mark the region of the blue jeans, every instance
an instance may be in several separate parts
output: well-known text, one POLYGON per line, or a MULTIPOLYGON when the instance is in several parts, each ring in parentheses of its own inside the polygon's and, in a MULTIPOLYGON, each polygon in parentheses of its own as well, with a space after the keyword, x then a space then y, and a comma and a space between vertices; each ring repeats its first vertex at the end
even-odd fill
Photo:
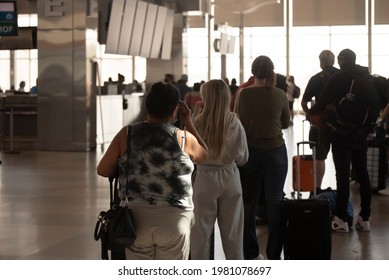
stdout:
POLYGON ((283 145, 275 149, 264 151, 257 151, 249 146, 249 159, 247 163, 240 168, 241 172, 244 207, 244 253, 245 259, 251 259, 256 258, 259 254, 259 247, 256 232, 256 214, 257 208, 262 186, 264 189, 267 217, 268 233, 268 239, 266 253, 268 259, 280 259, 282 248, 282 228, 281 205, 284 193, 283 190, 288 168, 288 163, 286 147, 287 146, 283 145), (250 180, 245 180, 244 176, 250 176, 250 180))
POLYGON ((350 182, 350 162, 355 172, 360 186, 359 193, 360 191, 361 207, 360 216, 366 219, 370 217, 371 207, 371 188, 369 176, 367 169, 367 145, 366 134, 362 131, 358 131, 345 135, 334 133, 332 143, 332 150, 335 169, 336 173, 337 189, 337 193, 336 212, 338 217, 344 220, 347 218, 347 207, 350 194, 350 190, 349 186, 350 182))

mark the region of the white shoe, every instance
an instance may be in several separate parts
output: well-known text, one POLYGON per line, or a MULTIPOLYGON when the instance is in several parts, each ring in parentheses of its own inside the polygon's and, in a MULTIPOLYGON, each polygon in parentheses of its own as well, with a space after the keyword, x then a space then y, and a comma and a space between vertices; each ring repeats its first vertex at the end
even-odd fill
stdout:
POLYGON ((263 255, 261 254, 259 254, 256 258, 250 259, 253 260, 264 260, 265 259, 263 255))
POLYGON ((360 231, 362 231, 369 232, 370 230, 370 219, 366 221, 364 221, 362 217, 359 214, 358 217, 356 225, 356 229, 360 231))
POLYGON ((332 222, 331 226, 333 231, 338 232, 349 232, 349 228, 348 223, 339 218, 340 217, 335 216, 332 221, 332 222))
POLYGON ((388 196, 389 196, 389 187, 384 188, 386 189, 382 189, 377 192, 381 195, 388 196))

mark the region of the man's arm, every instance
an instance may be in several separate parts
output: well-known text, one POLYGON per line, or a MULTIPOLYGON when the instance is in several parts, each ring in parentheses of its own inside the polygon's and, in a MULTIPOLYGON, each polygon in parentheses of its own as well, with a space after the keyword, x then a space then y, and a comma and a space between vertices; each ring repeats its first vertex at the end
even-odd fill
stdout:
POLYGON ((328 105, 333 103, 347 93, 349 81, 345 75, 341 75, 335 74, 327 83, 321 92, 317 101, 313 107, 309 110, 309 114, 313 115, 318 114, 324 111, 328 105))

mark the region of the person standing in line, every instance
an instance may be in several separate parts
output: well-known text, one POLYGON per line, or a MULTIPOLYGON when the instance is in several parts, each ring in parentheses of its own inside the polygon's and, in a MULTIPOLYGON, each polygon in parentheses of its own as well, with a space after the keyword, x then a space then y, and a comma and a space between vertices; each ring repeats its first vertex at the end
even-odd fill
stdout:
POLYGON ((173 74, 167 73, 164 75, 164 79, 163 82, 167 84, 171 84, 176 85, 175 76, 173 74))
POLYGON ((241 182, 238 167, 246 163, 248 159, 248 151, 246 135, 242 125, 235 113, 229 111, 229 107, 231 94, 228 85, 222 80, 210 80, 201 86, 201 96, 203 101, 196 103, 194 125, 208 146, 209 152, 208 160, 198 165, 194 181, 193 188, 195 223, 191 233, 191 259, 209 259, 210 245, 210 239, 216 219, 219 225, 223 249, 226 259, 231 260, 243 260, 243 231, 244 217, 241 182))
POLYGON ((295 81, 294 76, 288 76, 286 80, 287 86, 287 95, 289 103, 290 117, 290 125, 293 125, 294 113, 293 105, 296 98, 298 98, 300 94, 300 89, 295 83, 295 81))
MULTIPOLYGON (((341 70, 337 73, 333 75, 324 88, 317 103, 309 110, 309 115, 314 115, 319 114, 325 110, 326 106, 333 103, 350 94, 359 93, 363 93, 369 100, 369 104, 365 104, 369 109, 366 124, 358 124, 356 120, 354 126, 339 130, 334 128, 332 140, 332 152, 336 174, 337 188, 336 215, 333 219, 332 224, 332 230, 339 232, 349 232, 349 227, 347 221, 347 206, 350 194, 350 164, 352 164, 360 185, 359 189, 361 202, 361 209, 357 219, 356 229, 363 231, 370 231, 371 197, 371 189, 370 180, 367 168, 367 138, 369 125, 377 120, 379 112, 379 99, 374 84, 366 84, 362 87, 360 83, 356 82, 357 77, 369 77, 369 69, 356 64, 356 55, 351 49, 343 49, 338 56, 338 63, 341 70)), ((353 118, 357 118, 357 116, 346 111, 346 109, 339 109, 342 111, 337 111, 337 115, 341 114, 353 118)), ((371 79, 362 83, 375 83, 371 79)))
POLYGON ((184 100, 183 100, 188 106, 193 111, 197 102, 202 100, 202 99, 200 95, 200 87, 201 87, 200 83, 194 83, 193 88, 190 92, 186 93, 184 100))
POLYGON ((273 61, 267 56, 259 56, 253 61, 251 71, 255 78, 253 84, 241 90, 236 105, 237 113, 245 130, 249 148, 249 162, 240 168, 244 172, 252 170, 262 174, 255 184, 250 184, 246 186, 242 183, 245 215, 244 228, 244 249, 245 259, 255 259, 259 257, 259 247, 256 232, 256 212, 262 184, 265 190, 265 197, 268 231, 268 239, 266 253, 268 259, 280 259, 282 248, 282 227, 281 206, 284 194, 283 190, 288 169, 288 160, 286 146, 283 138, 282 129, 288 128, 290 119, 289 106, 287 96, 283 90, 275 87, 275 77, 273 61))
POLYGON ((251 76, 247 81, 240 85, 232 95, 231 97, 230 110, 230 111, 235 112, 236 112, 236 101, 239 97, 240 92, 242 89, 251 85, 254 83, 255 77, 253 76, 251 76))
POLYGON ((231 84, 229 86, 231 95, 234 95, 237 89, 238 89, 237 82, 235 78, 232 78, 231 80, 231 84))
POLYGON ((188 260, 190 248, 190 232, 194 222, 191 176, 194 168, 193 162, 201 163, 207 159, 208 155, 206 144, 199 135, 192 122, 191 111, 184 103, 179 101, 179 93, 175 86, 160 82, 153 84, 145 102, 148 114, 147 119, 143 122, 133 124, 131 129, 129 165, 127 169, 127 142, 128 126, 124 127, 117 133, 97 167, 97 173, 104 177, 119 175, 119 196, 123 202, 127 198, 134 213, 137 237, 133 245, 126 248, 126 259, 141 260, 153 260, 157 259, 172 260, 188 260), (171 124, 178 112, 187 129, 181 130, 171 124), (125 193, 128 181, 128 194, 125 193))
POLYGON ((180 93, 180 100, 183 101, 184 101, 185 95, 191 91, 192 91, 192 88, 187 85, 188 80, 188 76, 186 74, 182 74, 180 80, 178 80, 176 85, 180 93))
MULTIPOLYGON (((324 50, 319 54, 320 68, 323 70, 312 76, 309 80, 302 98, 301 105, 304 112, 306 113, 307 119, 310 119, 309 113, 308 102, 311 102, 311 108, 314 101, 318 102, 321 92, 331 77, 340 70, 333 66, 335 61, 335 55, 329 50, 324 50)), ((327 126, 316 126, 312 124, 311 125, 309 136, 310 141, 316 142, 316 170, 317 174, 316 179, 317 180, 316 184, 317 188, 321 189, 322 180, 325 173, 325 161, 327 158, 330 148, 332 134, 332 130, 327 126)))

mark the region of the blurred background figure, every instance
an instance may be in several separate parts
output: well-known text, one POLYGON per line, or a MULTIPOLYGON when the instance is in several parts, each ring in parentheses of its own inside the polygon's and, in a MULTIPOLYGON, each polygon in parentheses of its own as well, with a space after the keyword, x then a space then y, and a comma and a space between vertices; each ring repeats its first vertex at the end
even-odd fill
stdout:
POLYGON ((187 87, 188 77, 186 74, 183 74, 180 79, 180 80, 177 81, 177 85, 176 85, 180 93, 180 100, 184 100, 186 94, 192 90, 188 85, 187 87))
POLYGON ((235 78, 234 77, 231 81, 231 84, 229 86, 231 94, 231 95, 235 94, 236 90, 238 89, 237 82, 235 78))
POLYGON ((26 84, 25 81, 21 81, 19 84, 19 87, 17 91, 21 92, 25 92, 25 88, 26 84))
POLYGON ((31 87, 30 91, 30 95, 36 95, 37 94, 38 78, 36 80, 36 85, 32 87, 31 87))
POLYGON ((290 125, 293 125, 294 112, 293 108, 294 100, 300 97, 300 89, 295 83, 294 76, 288 76, 286 80, 287 86, 287 95, 289 103, 290 117, 290 125))
POLYGON ((164 83, 169 84, 174 84, 174 85, 176 84, 174 75, 169 73, 166 73, 164 77, 164 83))
POLYGON ((199 101, 203 100, 202 99, 200 95, 200 90, 201 84, 199 83, 194 83, 193 88, 193 90, 187 93, 186 94, 184 100, 184 101, 192 111, 193 112, 194 107, 195 109, 195 104, 199 101))

